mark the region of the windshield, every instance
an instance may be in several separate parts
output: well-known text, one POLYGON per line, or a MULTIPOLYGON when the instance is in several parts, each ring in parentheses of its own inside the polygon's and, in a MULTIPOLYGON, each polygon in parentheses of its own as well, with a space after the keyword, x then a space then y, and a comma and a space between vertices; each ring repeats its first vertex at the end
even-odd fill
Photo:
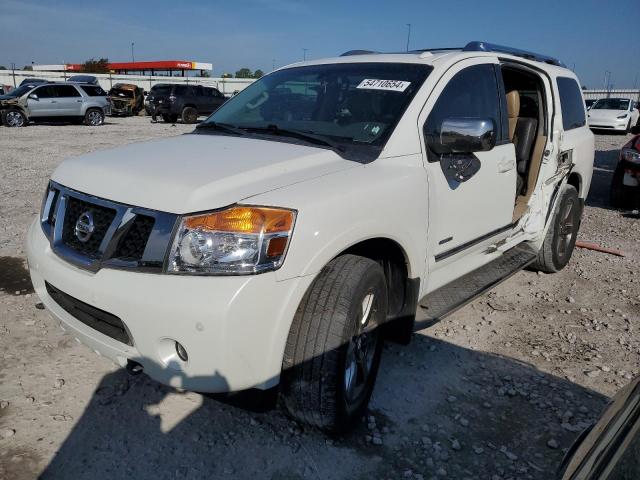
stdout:
POLYGON ((630 99, 622 99, 610 98, 608 99, 600 99, 592 106, 592 110, 601 110, 599 109, 608 110, 628 110, 629 106, 630 99))
POLYGON ((293 130, 327 138, 346 147, 382 147, 388 138, 410 102, 431 71, 431 67, 418 64, 378 63, 346 63, 295 67, 277 71, 258 80, 227 102, 204 122, 230 125, 244 129, 268 129, 293 130))
POLYGON ((109 96, 119 97, 126 98, 134 98, 134 92, 131 90, 112 88, 109 92, 109 96))
POLYGON ((172 89, 172 85, 161 85, 157 86, 154 86, 149 93, 155 96, 161 96, 168 95, 170 94, 172 89))
POLYGON ((35 88, 36 85, 23 85, 19 87, 6 94, 5 97, 19 97, 23 95, 31 90, 35 88))

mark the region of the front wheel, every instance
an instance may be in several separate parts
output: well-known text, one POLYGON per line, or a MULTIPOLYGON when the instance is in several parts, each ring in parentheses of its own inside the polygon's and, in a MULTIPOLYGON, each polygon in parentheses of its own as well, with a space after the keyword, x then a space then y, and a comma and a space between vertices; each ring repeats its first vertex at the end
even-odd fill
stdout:
POLYGON ((88 126, 98 126, 104 124, 104 115, 102 111, 98 109, 93 108, 88 110, 85 114, 84 120, 84 124, 88 126))
POLYGON ((564 185, 561 189, 553 217, 542 246, 539 251, 536 259, 532 265, 533 269, 549 273, 554 273, 563 269, 569 261, 575 246, 581 218, 581 207, 577 191, 572 185, 564 185))
POLYGON ((378 327, 386 320, 387 306, 387 290, 384 272, 379 264, 367 258, 353 255, 343 255, 333 260, 322 270, 305 295, 295 315, 287 341, 283 363, 281 394, 282 404, 288 413, 297 420, 328 431, 337 432, 346 430, 364 413, 373 390, 382 352, 382 338, 378 327))
POLYGON ((22 127, 27 125, 28 121, 26 115, 21 111, 17 109, 13 108, 2 113, 2 124, 8 127, 22 127))
POLYGON ((631 204, 632 192, 632 187, 624 185, 624 176, 625 174, 623 166, 619 164, 614 172, 612 179, 610 190, 610 203, 613 208, 626 208, 631 204))

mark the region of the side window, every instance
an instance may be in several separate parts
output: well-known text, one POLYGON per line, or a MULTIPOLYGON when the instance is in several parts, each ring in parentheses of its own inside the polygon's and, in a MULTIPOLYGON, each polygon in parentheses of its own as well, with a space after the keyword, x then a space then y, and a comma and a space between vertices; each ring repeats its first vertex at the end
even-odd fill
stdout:
POLYGON ((502 141, 502 133, 500 111, 500 97, 493 64, 483 64, 469 67, 456 74, 449 82, 441 93, 424 125, 424 132, 425 138, 432 136, 439 136, 442 123, 445 119, 455 117, 493 119, 497 145, 502 141))
POLYGON ((35 89, 32 93, 36 94, 40 99, 48 98, 52 98, 56 96, 53 90, 53 87, 49 86, 43 86, 35 89))
POLYGON ((183 85, 179 85, 174 88, 174 92, 173 94, 177 96, 183 96, 188 94, 189 93, 187 87, 183 85))
POLYGON ((202 86, 198 85, 199 86, 191 87, 191 88, 196 96, 204 96, 204 90, 202 86))
POLYGON ((80 94, 74 86, 70 85, 57 85, 52 87, 53 88, 57 97, 80 97, 80 94))
POLYGON ((585 110, 581 92, 577 83, 574 79, 566 77, 558 77, 557 82, 561 106, 563 123, 563 127, 565 131, 581 127, 586 125, 585 110))
POLYGON ((87 95, 92 96, 105 96, 107 95, 105 91, 99 86, 86 86, 84 85, 80 87, 87 95))
POLYGON ((212 96, 217 97, 221 97, 223 96, 221 92, 218 90, 214 88, 212 88, 212 96))

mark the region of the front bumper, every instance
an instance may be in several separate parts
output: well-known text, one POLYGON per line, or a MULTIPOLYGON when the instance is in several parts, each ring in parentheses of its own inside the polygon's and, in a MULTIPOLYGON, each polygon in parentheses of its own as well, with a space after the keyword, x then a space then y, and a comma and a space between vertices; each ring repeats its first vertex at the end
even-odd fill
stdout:
POLYGON ((623 119, 615 121, 605 121, 594 119, 596 120, 589 120, 589 128, 596 129, 610 130, 619 131, 626 131, 629 119, 623 119))
POLYGON ((37 218, 28 230, 27 253, 31 277, 36 292, 49 311, 71 335, 96 352, 124 367, 129 359, 140 363, 150 377, 162 383, 180 388, 203 392, 223 392, 243 390, 249 388, 270 388, 278 383, 285 343, 296 308, 312 280, 311 275, 278 282, 273 272, 249 276, 189 276, 142 273, 103 268, 96 273, 87 272, 69 264, 54 254, 37 218), (76 299, 117 316, 123 321, 133 341, 132 347, 120 342, 88 326, 62 308, 47 292, 45 281, 76 299), (188 354, 188 361, 181 361, 175 352, 175 341, 181 342, 188 354))

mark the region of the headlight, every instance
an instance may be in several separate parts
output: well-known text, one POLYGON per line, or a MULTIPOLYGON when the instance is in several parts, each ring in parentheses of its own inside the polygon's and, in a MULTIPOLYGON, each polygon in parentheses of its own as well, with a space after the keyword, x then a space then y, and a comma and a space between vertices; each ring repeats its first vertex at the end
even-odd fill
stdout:
POLYGON ((640 164, 640 152, 637 151, 630 148, 623 148, 621 151, 621 157, 622 159, 632 163, 639 164, 640 164))
POLYGON ((260 207, 236 206, 220 211, 183 217, 173 240, 167 269, 169 273, 215 274, 250 274, 278 269, 283 263, 292 233, 295 220, 295 212, 287 209, 260 207))
POLYGON ((625 114, 617 116, 617 119, 623 119, 627 118, 627 114, 625 114))

